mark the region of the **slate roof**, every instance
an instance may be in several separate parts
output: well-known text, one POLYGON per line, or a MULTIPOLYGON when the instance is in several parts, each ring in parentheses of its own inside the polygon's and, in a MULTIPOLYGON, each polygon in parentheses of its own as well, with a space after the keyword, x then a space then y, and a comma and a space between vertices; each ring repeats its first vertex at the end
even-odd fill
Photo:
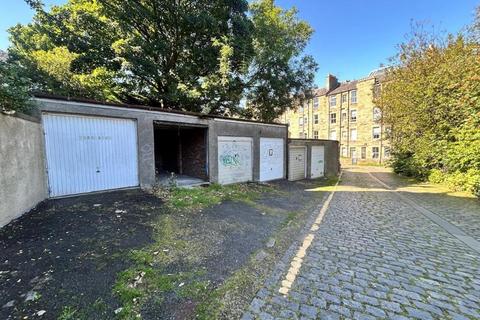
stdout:
POLYGON ((314 96, 321 96, 326 95, 327 91, 326 88, 318 88, 312 91, 314 91, 314 96))
POLYGON ((338 87, 334 89, 329 92, 324 88, 319 88, 314 90, 314 95, 315 97, 322 96, 328 96, 337 94, 343 92, 345 92, 356 89, 356 86, 358 82, 358 80, 354 80, 356 81, 352 81, 340 83, 338 87))
POLYGON ((328 95, 333 95, 352 90, 356 89, 357 87, 358 80, 354 80, 354 81, 345 82, 341 83, 340 84, 337 88, 329 92, 328 91, 328 95))
POLYGON ((351 81, 342 82, 334 89, 330 91, 327 91, 326 88, 318 88, 313 91, 315 97, 322 96, 326 96, 335 95, 340 93, 349 91, 357 89, 357 84, 362 81, 374 78, 378 79, 380 81, 384 80, 386 72, 389 67, 384 67, 372 71, 368 76, 364 78, 351 81))
POLYGON ((373 77, 382 78, 384 77, 386 73, 389 68, 387 67, 384 67, 376 69, 371 72, 370 73, 368 77, 373 77))

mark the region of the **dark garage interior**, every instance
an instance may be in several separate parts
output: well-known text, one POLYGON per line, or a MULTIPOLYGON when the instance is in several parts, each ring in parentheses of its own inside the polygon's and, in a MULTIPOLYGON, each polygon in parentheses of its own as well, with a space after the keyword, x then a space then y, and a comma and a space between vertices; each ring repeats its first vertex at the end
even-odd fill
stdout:
POLYGON ((173 172, 175 176, 177 184, 183 186, 200 184, 208 181, 207 156, 207 128, 203 127, 193 126, 178 124, 167 124, 154 122, 154 137, 155 159, 155 166, 157 178, 160 184, 168 184, 173 172))

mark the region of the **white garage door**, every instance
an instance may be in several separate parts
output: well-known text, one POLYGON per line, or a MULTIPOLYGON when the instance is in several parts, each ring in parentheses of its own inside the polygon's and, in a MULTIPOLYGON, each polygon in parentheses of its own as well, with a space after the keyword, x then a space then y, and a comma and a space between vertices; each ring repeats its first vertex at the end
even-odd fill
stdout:
POLYGON ((56 114, 43 114, 43 123, 44 129, 50 196, 54 197, 102 190, 138 186, 137 139, 137 129, 135 120, 96 117, 56 114))
POLYGON ((305 179, 306 175, 306 147, 289 147, 289 180, 292 181, 298 180, 305 179))
POLYGON ((252 168, 253 158, 252 152, 253 146, 253 142, 252 138, 242 137, 218 137, 218 164, 219 184, 226 184, 251 181, 253 180, 253 172, 252 168))
POLYGON ((311 159, 311 178, 316 178, 323 177, 324 175, 324 146, 312 146, 311 159))
POLYGON ((278 179, 282 179, 284 170, 284 139, 278 138, 260 138, 260 181, 266 181, 278 179))

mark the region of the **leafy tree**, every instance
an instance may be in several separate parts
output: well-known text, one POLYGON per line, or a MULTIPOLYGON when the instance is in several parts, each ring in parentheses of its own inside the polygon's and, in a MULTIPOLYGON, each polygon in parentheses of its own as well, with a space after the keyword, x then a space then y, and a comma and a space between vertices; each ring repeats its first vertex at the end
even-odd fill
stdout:
POLYGON ((122 71, 123 100, 167 108, 216 113, 223 113, 238 104, 243 88, 241 77, 252 56, 251 33, 251 23, 247 16, 248 1, 202 0, 197 1, 177 0, 148 0, 134 1, 112 0, 100 0, 106 15, 118 24, 121 31, 121 38, 113 44, 116 53, 122 62, 122 71))
POLYGON ((38 9, 42 9, 43 7, 43 2, 39 0, 25 0, 25 1, 31 8, 36 10, 38 9))
POLYGON ((30 97, 28 93, 31 86, 30 80, 22 75, 23 73, 18 66, 1 61, 0 62, 0 111, 4 111, 8 112, 12 111, 29 112, 31 105, 29 101, 30 97))
POLYGON ((247 84, 247 107, 245 111, 245 115, 265 121, 273 121, 297 100, 308 96, 313 85, 314 76, 317 66, 312 56, 302 54, 314 30, 306 22, 298 19, 296 9, 285 10, 275 5, 274 0, 259 0, 251 4, 251 11, 254 28, 254 59, 249 70, 247 84))
POLYGON ((134 1, 112 0, 70 0, 64 5, 54 7, 46 13, 40 0, 26 0, 36 12, 33 21, 26 25, 18 25, 10 29, 12 45, 9 50, 10 62, 22 67, 35 85, 35 89, 64 95, 71 95, 149 105, 159 107, 217 114, 238 115, 269 121, 274 119, 312 86, 316 65, 311 56, 304 56, 302 53, 313 31, 307 23, 298 19, 296 9, 284 10, 274 5, 274 0, 262 0, 252 3, 250 10, 247 0, 144 0, 134 1), (238 108, 242 100, 248 101, 246 108, 238 108))
POLYGON ((111 44, 118 39, 115 24, 109 20, 102 14, 100 4, 95 0, 70 0, 67 4, 60 6, 54 6, 50 12, 44 11, 40 1, 29 1, 36 12, 32 22, 26 25, 17 25, 9 29, 11 44, 9 51, 9 61, 23 67, 26 72, 25 76, 31 78, 37 90, 51 92, 56 94, 81 96, 103 100, 117 100, 118 84, 114 81, 120 66, 111 44))
POLYGON ((401 45, 394 61, 394 67, 389 70, 378 102, 383 108, 384 122, 392 126, 392 143, 394 154, 393 165, 397 172, 427 178, 433 174, 437 182, 441 176, 454 187, 480 193, 480 107, 480 71, 479 44, 474 36, 461 34, 442 37, 418 29, 412 36, 410 41, 401 45))

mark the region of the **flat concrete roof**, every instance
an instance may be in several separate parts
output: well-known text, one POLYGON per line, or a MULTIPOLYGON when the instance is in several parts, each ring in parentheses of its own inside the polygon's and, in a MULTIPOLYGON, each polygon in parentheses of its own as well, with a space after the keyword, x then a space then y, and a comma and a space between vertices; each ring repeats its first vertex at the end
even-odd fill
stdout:
POLYGON ((101 105, 106 106, 138 110, 158 112, 163 113, 185 115, 189 116, 193 116, 204 119, 206 118, 223 120, 228 121, 243 122, 257 124, 273 125, 278 126, 283 126, 288 127, 288 125, 280 123, 272 122, 265 122, 248 119, 236 118, 217 115, 208 114, 193 112, 160 108, 158 107, 153 107, 145 105, 127 104, 107 102, 83 98, 75 97, 71 97, 41 93, 35 93, 34 97, 39 99, 43 99, 59 101, 71 102, 84 103, 96 105, 101 106, 101 105))

